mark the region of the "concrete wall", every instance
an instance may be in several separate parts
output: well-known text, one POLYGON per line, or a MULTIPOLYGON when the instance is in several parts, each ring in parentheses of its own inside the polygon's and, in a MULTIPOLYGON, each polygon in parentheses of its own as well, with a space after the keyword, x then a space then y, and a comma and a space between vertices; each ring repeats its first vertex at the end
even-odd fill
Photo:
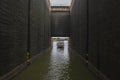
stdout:
POLYGON ((52 29, 51 33, 52 31, 52 36, 57 37, 57 36, 60 37, 68 37, 69 36, 70 22, 70 14, 68 10, 67 12, 61 11, 62 12, 59 11, 57 12, 51 12, 51 31, 52 29))
POLYGON ((27 34, 28 18, 28 0, 1 0, 0 3, 0 76, 1 76, 10 71, 18 65, 24 62, 25 60, 25 54, 27 51, 27 34))
POLYGON ((77 50, 84 58, 84 54, 88 53, 88 60, 89 68, 93 70, 94 71, 98 72, 97 75, 102 76, 106 80, 107 80, 106 77, 110 79, 111 80, 120 80, 120 75, 119 77, 120 71, 119 69, 120 65, 120 50, 119 52, 120 46, 120 26, 119 28, 120 22, 120 10, 119 12, 120 7, 120 5, 119 7, 120 2, 119 0, 115 1, 111 0, 87 0, 89 1, 87 5, 87 3, 86 0, 73 0, 75 1, 73 7, 72 5, 71 17, 72 17, 71 21, 72 25, 71 30, 71 42, 75 50, 77 50), (89 33, 86 33, 87 32, 89 33))
MULTIPOLYGON (((98 67, 102 73, 103 73, 107 76, 112 80, 120 80, 120 75, 119 77, 120 71, 119 69, 120 65, 120 50, 119 52, 120 46, 120 26, 119 28, 120 22, 120 10, 119 12, 120 6, 119 7, 120 1, 106 0, 90 0, 89 5, 89 36, 89 51, 90 55, 94 55, 97 54, 99 60, 98 61, 98 67)), ((89 59, 91 60, 89 61, 93 63, 94 61, 91 56, 89 59)))
POLYGON ((75 0, 73 7, 72 5, 71 14, 71 25, 70 38, 72 41, 72 46, 73 44, 72 48, 73 48, 79 52, 84 58, 87 52, 87 11, 86 0, 75 0))
POLYGON ((45 48, 50 46, 50 40, 51 34, 49 33, 51 33, 50 29, 51 31, 50 20, 50 13, 48 3, 47 5, 46 0, 32 0, 31 5, 31 10, 30 25, 31 25, 30 28, 30 53, 33 55, 38 53, 42 50, 45 49, 45 48))
MULTIPOLYGON (((50 13, 48 9, 48 4, 47 6, 46 0, 31 0, 30 21, 30 26, 28 25, 29 20, 28 19, 29 13, 28 0, 0 0, 0 79, 2 79, 5 75, 13 70, 19 65, 25 62, 26 60, 26 53, 30 50, 30 54, 32 57, 44 50, 50 46, 50 35, 51 37, 50 30, 50 13), (29 35, 30 37, 27 36, 29 35), (29 30, 30 28, 30 32, 29 30), (28 49, 29 47, 30 49, 28 49)), ((11 74, 10 76, 12 76, 11 74)), ((5 80, 7 80, 6 78, 5 80)))

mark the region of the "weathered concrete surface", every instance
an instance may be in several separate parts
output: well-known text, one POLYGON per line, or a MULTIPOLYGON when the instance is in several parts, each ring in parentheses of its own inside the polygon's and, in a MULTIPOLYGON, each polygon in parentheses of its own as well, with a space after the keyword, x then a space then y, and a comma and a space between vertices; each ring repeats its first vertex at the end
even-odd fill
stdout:
POLYGON ((30 25, 30 53, 33 55, 38 53, 45 48, 49 47, 50 45, 50 40, 51 34, 50 29, 51 31, 50 26, 50 13, 48 3, 47 5, 46 0, 32 0, 31 5, 31 10, 30 25))
MULTIPOLYGON (((50 46, 50 38, 51 34, 50 29, 50 15, 48 3, 45 2, 48 0, 30 0, 31 2, 30 16, 29 15, 29 2, 28 2, 29 0, 1 0, 0 3, 0 79, 4 76, 11 71, 21 64, 25 62, 26 62, 26 53, 28 52, 28 48, 30 47, 30 53, 31 57, 34 56, 50 46), (29 22, 28 17, 30 17, 30 21, 30 26, 28 26, 29 22), (29 33, 30 37, 28 39, 28 35, 29 33), (30 31, 28 31, 29 29, 27 28, 30 28, 30 31), (29 39, 31 41, 28 43, 29 39), (30 46, 28 47, 29 44, 30 46)), ((7 80, 6 78, 5 80, 7 80)))
POLYGON ((120 71, 119 69, 120 65, 120 43, 120 37, 119 39, 120 33, 120 26, 119 28, 120 22, 120 10, 119 12, 120 7, 120 5, 119 7, 120 2, 119 0, 115 1, 111 0, 73 0, 75 1, 73 7, 72 5, 71 14, 71 21, 72 25, 71 30, 71 41, 73 48, 77 50, 78 52, 84 56, 85 53, 88 52, 88 61, 89 65, 93 67, 93 65, 95 70, 95 68, 100 71, 101 71, 102 74, 106 76, 111 80, 120 80, 120 75, 119 77, 120 71))
POLYGON ((69 11, 65 12, 67 11, 63 12, 65 11, 55 11, 51 12, 51 28, 52 36, 57 37, 57 36, 62 37, 68 37, 69 36, 70 22, 70 15, 69 11))
POLYGON ((120 10, 119 12, 120 7, 120 5, 119 7, 120 2, 119 0, 115 1, 111 0, 90 0, 89 3, 89 50, 90 58, 89 56, 90 62, 91 62, 96 64, 95 61, 96 60, 97 62, 97 65, 100 71, 107 76, 111 80, 120 80, 120 75, 119 77, 120 71, 119 69, 120 65, 120 47, 120 26, 119 28, 120 22, 120 10), (96 56, 96 59, 93 58, 91 57, 96 56))
POLYGON ((73 47, 71 47, 78 51, 81 55, 85 57, 85 56, 87 52, 87 9, 86 0, 75 0, 74 4, 71 8, 71 26, 70 37, 72 41, 73 47))
POLYGON ((28 18, 28 0, 1 0, 0 3, 0 77, 10 71, 18 65, 19 65, 25 61, 25 54, 27 51, 27 34, 28 18))

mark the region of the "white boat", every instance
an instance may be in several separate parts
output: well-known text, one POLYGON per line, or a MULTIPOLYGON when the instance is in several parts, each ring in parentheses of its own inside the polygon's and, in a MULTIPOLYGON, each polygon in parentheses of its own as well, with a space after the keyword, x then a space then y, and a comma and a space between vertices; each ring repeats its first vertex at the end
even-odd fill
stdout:
POLYGON ((58 43, 57 41, 57 48, 64 48, 64 42, 63 41, 59 41, 58 43))

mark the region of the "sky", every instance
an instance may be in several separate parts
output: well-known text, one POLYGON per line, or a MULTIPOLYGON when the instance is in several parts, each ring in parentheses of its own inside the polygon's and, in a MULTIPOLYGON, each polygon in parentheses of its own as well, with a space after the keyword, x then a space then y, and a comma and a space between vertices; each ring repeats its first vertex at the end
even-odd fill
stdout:
POLYGON ((50 0, 51 6, 70 6, 71 4, 71 0, 50 0))

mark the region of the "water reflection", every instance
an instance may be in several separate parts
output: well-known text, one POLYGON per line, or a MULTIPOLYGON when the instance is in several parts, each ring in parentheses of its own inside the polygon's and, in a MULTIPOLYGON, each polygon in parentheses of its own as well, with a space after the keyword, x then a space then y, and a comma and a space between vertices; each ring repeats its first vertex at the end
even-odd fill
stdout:
POLYGON ((98 80, 100 79, 96 79, 96 77, 92 74, 88 70, 82 62, 80 58, 77 54, 73 52, 69 52, 68 49, 68 41, 64 41, 64 49, 61 49, 57 48, 57 42, 53 42, 53 46, 52 51, 49 52, 44 54, 45 55, 42 55, 32 64, 21 74, 14 79, 12 80, 98 80))
POLYGON ((69 63, 69 58, 68 45, 68 41, 64 41, 64 49, 58 48, 57 47, 57 42, 53 42, 53 48, 51 53, 50 58, 49 70, 46 78, 48 78, 45 80, 70 80, 69 71, 70 71, 69 66, 70 66, 69 63))

